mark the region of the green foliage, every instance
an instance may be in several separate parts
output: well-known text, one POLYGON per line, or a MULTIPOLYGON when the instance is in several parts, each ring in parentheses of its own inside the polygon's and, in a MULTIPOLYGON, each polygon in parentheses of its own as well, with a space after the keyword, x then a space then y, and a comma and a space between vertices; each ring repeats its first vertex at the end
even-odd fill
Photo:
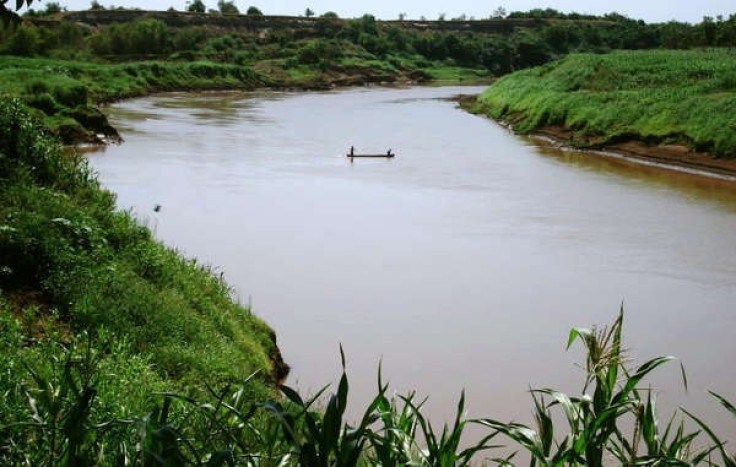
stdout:
POLYGON ((107 28, 89 37, 89 42, 94 53, 101 55, 140 55, 163 54, 169 50, 171 38, 168 26, 160 20, 152 19, 142 19, 127 23, 114 23, 107 28))
POLYGON ((254 6, 249 6, 246 12, 246 15, 251 16, 263 16, 263 14, 261 10, 254 6))
POLYGON ((206 7, 202 0, 192 0, 191 2, 187 2, 187 6, 186 11, 193 12, 203 13, 206 11, 206 7))
MULTIPOLYGON (((152 239, 149 231, 139 225, 128 213, 115 213, 114 196, 100 189, 87 168, 85 160, 78 154, 65 154, 57 143, 41 132, 18 100, 3 98, 0 102, 0 203, 0 289, 4 294, 21 293, 29 289, 37 292, 45 308, 54 310, 72 335, 85 332, 96 333, 106 330, 117 339, 128 342, 133 352, 150 356, 161 377, 175 381, 181 387, 202 388, 205 380, 214 384, 237 381, 257 370, 261 375, 252 386, 254 393, 266 394, 272 371, 271 353, 274 345, 271 331, 246 309, 231 300, 229 287, 207 267, 186 259, 152 239)), ((33 87, 43 89, 37 82, 33 87)))
POLYGON ((239 10, 235 5, 233 1, 218 0, 218 7, 219 11, 223 14, 239 14, 239 10))
MULTIPOLYGON (((576 465, 599 466, 608 465, 607 459, 614 458, 616 465, 709 465, 712 448, 702 447, 695 442, 699 432, 686 433, 683 424, 673 425, 674 414, 662 432, 657 418, 653 389, 640 389, 641 382, 653 371, 673 357, 661 357, 650 360, 635 369, 628 368, 624 358, 622 341, 623 309, 611 328, 602 330, 577 328, 570 332, 568 347, 577 340, 581 340, 586 349, 586 376, 580 396, 572 396, 553 389, 532 390, 537 430, 518 423, 506 423, 484 418, 480 423, 507 436, 531 455, 532 465, 549 466, 576 465), (556 409, 562 413, 565 427, 557 426, 559 419, 551 411, 556 409), (627 435, 627 425, 633 425, 632 435, 627 435), (560 428, 564 428, 561 433, 562 439, 557 439, 560 428)), ((505 465, 513 465, 508 458, 498 460, 505 465)))
MULTIPOLYGON (((532 466, 674 465, 689 466, 736 465, 733 452, 705 421, 684 411, 701 429, 693 432, 673 416, 663 425, 658 418, 653 388, 642 386, 648 375, 671 358, 658 357, 632 369, 623 356, 623 313, 609 329, 572 329, 567 344, 580 340, 586 349, 586 372, 580 395, 569 395, 553 389, 532 390, 533 406, 537 427, 501 422, 490 418, 466 419, 464 394, 460 397, 453 422, 435 431, 413 392, 403 396, 389 396, 389 386, 383 383, 379 366, 377 393, 353 423, 346 417, 350 388, 341 348, 343 371, 335 391, 328 394, 328 386, 307 399, 288 386, 280 386, 281 398, 253 399, 254 375, 220 389, 210 388, 196 396, 165 390, 147 398, 137 386, 131 394, 127 378, 134 377, 147 391, 160 386, 144 359, 135 356, 125 344, 116 344, 105 331, 91 337, 87 333, 61 347, 53 339, 33 347, 35 365, 18 364, 32 352, 23 348, 24 329, 20 321, 0 312, 0 388, 8 388, 0 405, 4 417, 0 426, 0 461, 7 465, 29 459, 33 465, 59 462, 65 465, 98 463, 122 465, 173 465, 444 466, 476 465, 480 461, 512 467, 516 449, 528 451, 532 466), (489 430, 473 443, 463 438, 469 423, 489 430), (510 440, 510 446, 490 444, 503 436, 510 440), (503 457, 489 457, 500 448, 507 448, 503 457)), ((721 395, 711 393, 727 412, 736 417, 736 407, 721 395)))
POLYGON ((26 56, 32 56, 37 54, 41 51, 42 45, 41 35, 36 27, 20 24, 16 29, 5 46, 6 52, 13 55, 26 56))
POLYGON ((494 117, 511 119, 518 131, 527 132, 545 125, 559 125, 577 132, 576 142, 582 145, 599 145, 627 139, 638 139, 650 142, 679 142, 699 150, 709 151, 720 157, 736 157, 736 93, 732 86, 736 71, 734 51, 728 48, 691 51, 618 52, 607 55, 573 55, 549 65, 519 72, 501 79, 481 95, 480 100, 494 117))
MULTIPOLYGON (((74 119, 93 132, 114 135, 114 130, 107 123, 103 115, 90 106, 90 101, 104 101, 141 95, 151 92, 178 89, 252 89, 262 84, 263 80, 256 72, 242 66, 205 62, 139 62, 111 65, 42 59, 24 59, 3 56, 0 60, 0 92, 21 97, 28 103, 46 113, 45 124, 63 136, 62 127, 74 119)), ((79 126, 76 131, 84 135, 86 130, 79 126)), ((78 134, 70 134, 70 142, 78 134)))

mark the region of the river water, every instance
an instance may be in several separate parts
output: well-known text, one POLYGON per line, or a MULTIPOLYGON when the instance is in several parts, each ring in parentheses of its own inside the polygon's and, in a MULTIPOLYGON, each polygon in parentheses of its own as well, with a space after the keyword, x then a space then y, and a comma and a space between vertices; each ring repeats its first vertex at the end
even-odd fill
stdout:
POLYGON ((488 119, 467 114, 446 98, 460 93, 480 93, 481 88, 421 87, 401 89, 371 88, 314 93, 231 93, 169 94, 121 102, 106 109, 114 126, 121 130, 125 143, 88 156, 104 185, 118 194, 119 207, 132 210, 166 243, 217 267, 239 296, 276 330, 284 358, 293 367, 288 383, 308 393, 336 380, 340 371, 339 343, 347 355, 353 411, 357 412, 375 392, 378 365, 381 360, 384 377, 399 394, 412 389, 429 398, 427 409, 436 423, 451 418, 462 388, 466 390, 469 416, 531 422, 529 387, 555 387, 572 393, 581 389, 583 353, 579 346, 564 351, 570 327, 611 323, 623 302, 626 313, 624 336, 631 357, 639 361, 666 354, 678 356, 688 373, 689 393, 682 389, 679 363, 663 367, 652 381, 665 408, 685 405, 734 438, 736 423, 705 395, 709 388, 736 400, 736 374, 732 366, 736 353, 736 183, 677 173, 600 156, 544 148, 514 135, 488 119), (352 144, 358 152, 395 151, 396 159, 347 159, 344 154, 352 144))

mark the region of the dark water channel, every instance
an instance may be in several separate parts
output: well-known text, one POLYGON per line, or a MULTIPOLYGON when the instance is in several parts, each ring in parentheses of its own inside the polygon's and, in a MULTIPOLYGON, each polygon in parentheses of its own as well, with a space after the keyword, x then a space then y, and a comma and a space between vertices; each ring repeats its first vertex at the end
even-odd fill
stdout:
POLYGON ((382 359, 384 376, 399 393, 416 387, 420 395, 429 395, 428 410, 437 422, 450 417, 461 390, 466 388, 469 415, 531 421, 530 385, 577 391, 582 386, 582 349, 564 350, 570 327, 612 322, 623 300, 626 311, 625 338, 631 356, 642 360, 669 353, 682 359, 689 376, 689 394, 681 389, 679 364, 667 365, 654 379, 660 401, 670 407, 684 404, 734 438, 736 426, 704 393, 710 388, 736 400, 736 338, 736 183, 677 173, 597 156, 542 149, 483 118, 466 114, 444 98, 460 93, 480 92, 480 88, 412 88, 408 89, 364 89, 319 93, 233 93, 171 94, 123 102, 107 109, 126 142, 89 156, 104 185, 118 194, 119 207, 132 209, 164 242, 217 267, 246 302, 276 330, 285 359, 293 366, 290 383, 306 391, 317 389, 339 376, 339 342, 346 350, 355 411, 374 394, 378 362, 382 359), (395 160, 349 160, 343 155, 351 144, 359 151, 378 152, 393 148, 395 160))

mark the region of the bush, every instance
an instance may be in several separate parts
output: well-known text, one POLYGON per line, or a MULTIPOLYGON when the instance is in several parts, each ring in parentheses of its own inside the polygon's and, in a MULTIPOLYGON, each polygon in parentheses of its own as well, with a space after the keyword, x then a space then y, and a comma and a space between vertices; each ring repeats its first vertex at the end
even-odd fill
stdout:
POLYGON ((78 83, 65 83, 54 86, 53 91, 53 95, 56 101, 67 107, 75 107, 81 105, 86 105, 88 100, 88 91, 85 85, 78 83))
POLYGON ((34 94, 29 96, 25 98, 25 102, 32 107, 36 108, 42 111, 48 115, 52 115, 56 113, 60 110, 60 107, 51 94, 47 92, 41 92, 43 93, 34 94))
POLYGON ((42 41, 41 36, 37 28, 33 26, 20 25, 10 39, 6 47, 6 49, 9 54, 22 56, 32 56, 41 52, 42 48, 42 41))
POLYGON ((203 13, 206 11, 206 7, 202 0, 194 0, 187 4, 187 11, 190 12, 196 12, 203 13))
POLYGON ((246 15, 251 16, 263 16, 263 14, 261 10, 254 6, 249 6, 246 12, 246 15))

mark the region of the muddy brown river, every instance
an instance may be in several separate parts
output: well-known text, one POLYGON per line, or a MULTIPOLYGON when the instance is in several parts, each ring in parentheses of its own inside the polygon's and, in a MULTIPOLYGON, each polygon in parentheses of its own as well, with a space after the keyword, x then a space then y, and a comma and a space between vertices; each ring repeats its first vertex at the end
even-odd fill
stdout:
POLYGON ((400 89, 370 88, 318 93, 231 93, 169 94, 121 102, 106 109, 126 143, 88 156, 104 185, 117 194, 119 207, 131 210, 167 244, 216 267, 233 287, 237 296, 276 330, 284 357, 293 368, 288 383, 308 393, 336 380, 340 370, 339 343, 347 354, 352 408, 357 413, 375 392, 377 368, 381 360, 384 377, 399 394, 412 389, 429 398, 427 409, 436 424, 451 417, 461 390, 466 389, 469 416, 531 422, 529 387, 553 387, 573 392, 582 387, 582 347, 564 351, 570 327, 611 323, 622 302, 626 311, 624 337, 630 356, 640 362, 659 355, 677 355, 688 372, 689 392, 683 390, 678 362, 664 366, 653 380, 666 419, 668 408, 685 405, 734 440, 736 422, 705 394, 709 388, 736 401, 736 338, 736 183, 668 171, 601 156, 547 149, 514 135, 492 121, 463 112, 445 98, 461 93, 478 93, 483 88, 419 87, 400 89), (358 152, 395 152, 395 159, 347 159, 344 155, 352 144, 358 152))

